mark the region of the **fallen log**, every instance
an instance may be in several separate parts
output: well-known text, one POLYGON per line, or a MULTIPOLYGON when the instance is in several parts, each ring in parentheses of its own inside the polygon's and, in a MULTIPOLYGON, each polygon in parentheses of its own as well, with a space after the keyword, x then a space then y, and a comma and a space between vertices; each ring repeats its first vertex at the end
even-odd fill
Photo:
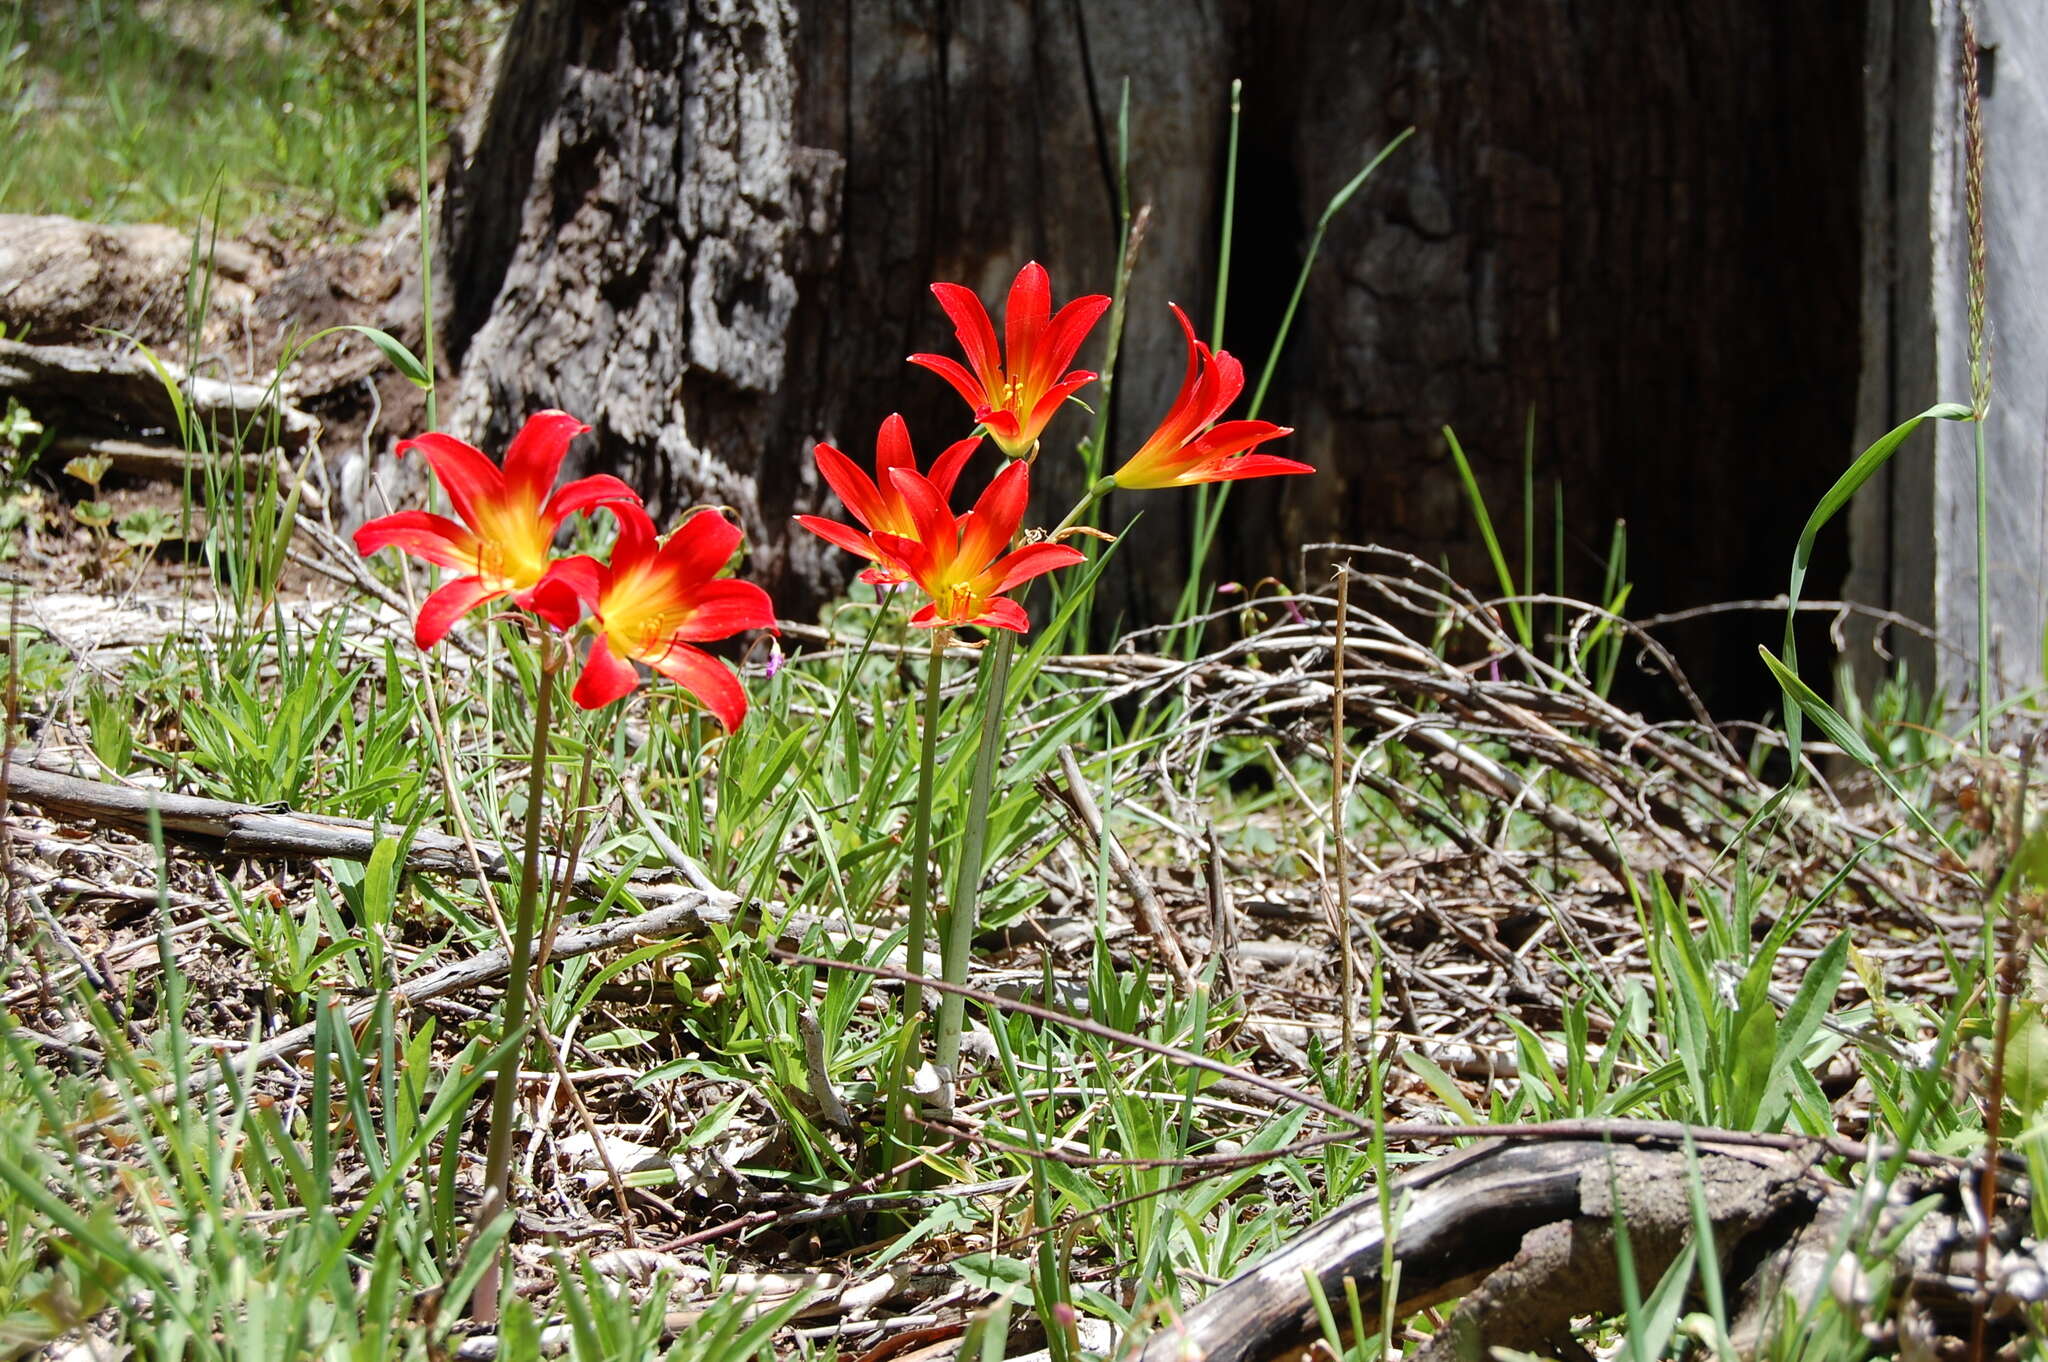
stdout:
POLYGON ((231 442, 246 451, 272 446, 300 452, 320 434, 318 419, 290 404, 277 384, 238 383, 189 374, 167 361, 161 374, 141 353, 59 345, 36 345, 0 339, 0 402, 15 397, 46 425, 87 439, 116 438, 175 446, 181 444, 180 411, 217 446, 231 442), (181 394, 175 401, 165 379, 181 394))
POLYGON ((1627 1250, 1645 1296, 1694 1239, 1696 1183, 1712 1232, 1712 1248, 1726 1295, 1731 1342, 1743 1356, 1765 1349, 1778 1331, 1827 1301, 1848 1312, 1865 1338, 1928 1356, 1964 1355, 1977 1302, 1987 1311, 1991 1345, 2006 1347, 2025 1332, 2022 1306, 2048 1298, 2048 1256, 2031 1237, 2028 1198, 2015 1177, 2000 1202, 1983 1297, 1976 1297, 1977 1232, 1966 1209, 1961 1171, 1899 1179, 1870 1206, 1806 1152, 1748 1145, 1726 1132, 1700 1130, 1689 1154, 1680 1136, 1637 1136, 1633 1139, 1489 1140, 1393 1181, 1386 1204, 1371 1195, 1325 1218, 1151 1335, 1140 1362, 1260 1362, 1298 1355, 1323 1335, 1308 1283, 1313 1279, 1343 1321, 1349 1284, 1369 1322, 1381 1318, 1384 1261, 1399 1263, 1393 1317, 1400 1320, 1457 1298, 1457 1307, 1416 1356, 1423 1362, 1490 1356, 1496 1347, 1568 1358, 1588 1356, 1571 1332, 1575 1320, 1623 1314, 1617 1220, 1626 1226, 1627 1250), (1875 1245, 1904 1230, 1888 1260, 1873 1270, 1842 1245, 1875 1245))

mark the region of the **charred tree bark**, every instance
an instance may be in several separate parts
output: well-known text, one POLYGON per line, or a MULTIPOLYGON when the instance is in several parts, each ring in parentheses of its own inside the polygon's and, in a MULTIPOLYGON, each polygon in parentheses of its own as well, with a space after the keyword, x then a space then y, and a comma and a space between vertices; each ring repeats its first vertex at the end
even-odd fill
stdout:
MULTIPOLYGON (((964 428, 959 400, 901 358, 951 341, 924 285, 949 278, 994 295, 1026 258, 1045 261, 1060 297, 1109 287, 1117 248, 1116 118, 1123 81, 1131 87, 1130 197, 1150 212, 1111 409, 1118 447, 1141 440, 1177 384, 1181 359, 1165 301, 1210 315, 1231 77, 1245 79, 1244 146, 1225 342, 1257 374, 1321 207, 1366 157, 1409 124, 1419 133, 1333 225, 1263 414, 1299 428, 1292 449, 1324 474, 1240 489, 1217 569, 1224 577, 1294 576, 1293 545, 1320 539, 1379 539, 1490 577, 1439 430, 1456 426, 1507 541, 1520 543, 1523 435, 1533 409, 1538 581, 1551 586, 1553 486, 1562 486, 1568 588, 1594 589, 1613 518, 1628 519, 1637 612, 1777 591, 1802 516, 1851 454, 1858 348, 1862 0, 1491 6, 1392 0, 1338 6, 1229 0, 826 4, 818 0, 527 0, 473 139, 451 173, 445 226, 448 356, 460 367, 464 434, 501 440, 527 407, 556 402, 597 423, 599 459, 664 490, 671 507, 707 499, 738 506, 784 610, 801 614, 851 567, 788 530, 787 514, 822 504, 807 448, 825 438, 864 458, 882 416, 901 409, 927 452, 964 428)), ((1111 588, 1111 611, 1149 623, 1185 575, 1188 497, 1153 496, 1111 588)), ((1720 700, 1775 696, 1748 646, 1680 637, 1688 666, 1720 700)), ((1085 427, 1078 412, 1056 423, 1037 485, 1044 509, 1064 509, 1079 474, 1064 452, 1085 427)), ((1839 545, 1824 545, 1818 581, 1840 568, 1839 545)))

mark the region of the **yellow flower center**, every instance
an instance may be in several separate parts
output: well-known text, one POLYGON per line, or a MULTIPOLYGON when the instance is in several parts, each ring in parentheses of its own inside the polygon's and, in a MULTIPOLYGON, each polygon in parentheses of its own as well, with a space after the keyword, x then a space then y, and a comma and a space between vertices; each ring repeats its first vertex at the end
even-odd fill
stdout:
POLYGON ((522 504, 477 506, 475 530, 478 538, 475 571, 487 584, 511 591, 522 591, 534 586, 547 571, 553 541, 543 528, 537 507, 522 504))
POLYGON ((1002 409, 1019 415, 1023 414, 1025 396, 1021 379, 1017 378, 1008 378, 1005 383, 1001 405, 1002 409))
POLYGON ((976 595, 969 584, 957 584, 944 587, 936 601, 938 614, 943 618, 956 620, 969 618, 976 614, 976 595))

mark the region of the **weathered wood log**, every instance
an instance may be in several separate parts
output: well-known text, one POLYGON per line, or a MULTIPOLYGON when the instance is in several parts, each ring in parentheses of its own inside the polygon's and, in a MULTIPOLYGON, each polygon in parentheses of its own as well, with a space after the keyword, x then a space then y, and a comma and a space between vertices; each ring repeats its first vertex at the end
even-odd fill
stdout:
MULTIPOLYGON (((1705 1203, 1738 1348, 1748 1352, 1768 1341, 1768 1331, 1830 1291, 1867 1316, 1857 1321, 1882 1338, 1892 1326, 1888 1304, 1926 1339, 1969 1326, 1969 1259, 1977 1243, 1954 1175, 1898 1182, 1859 1244, 1875 1243, 1915 1200, 1930 1193, 1943 1198, 1893 1252, 1900 1297, 1890 1304, 1837 1269, 1842 1230, 1857 1208, 1856 1191, 1821 1172, 1810 1152, 1751 1146, 1726 1132, 1700 1130, 1690 1157, 1678 1135, 1487 1141, 1411 1172, 1388 1188, 1388 1204, 1369 1196, 1328 1216, 1153 1334, 1142 1362, 1261 1362, 1293 1355, 1322 1335, 1306 1282, 1312 1278, 1334 1304, 1354 1285, 1368 1321, 1381 1317, 1383 1258, 1398 1261, 1397 1319, 1462 1296, 1452 1316, 1418 1356, 1433 1362, 1488 1355, 1495 1346, 1583 1356, 1570 1334, 1572 1320, 1622 1313, 1616 1219, 1625 1223, 1637 1280, 1647 1293, 1694 1237, 1694 1180, 1705 1203)), ((2008 1342, 2021 1325, 2015 1306, 2048 1294, 2025 1197, 2005 1196, 1993 1240, 2003 1255, 1988 1281, 1996 1297, 1992 1343, 2008 1342)))
MULTIPOLYGON (((180 344, 188 339, 187 282, 195 257, 195 244, 188 234, 159 224, 111 225, 52 215, 32 216, 0 214, 0 334, 41 344, 92 344, 102 328, 113 328, 155 347, 180 344)), ((201 349, 241 343, 247 313, 274 278, 263 256, 236 241, 203 238, 196 249, 199 265, 210 274, 212 313, 201 321, 201 349)))
POLYGON ((140 354, 62 345, 34 345, 0 339, 0 399, 15 397, 46 423, 81 437, 120 436, 177 446, 180 441, 179 412, 164 377, 181 391, 188 418, 217 445, 235 438, 245 450, 262 449, 274 435, 278 447, 301 451, 319 432, 319 421, 292 405, 276 386, 232 382, 188 374, 166 360, 163 375, 140 354))

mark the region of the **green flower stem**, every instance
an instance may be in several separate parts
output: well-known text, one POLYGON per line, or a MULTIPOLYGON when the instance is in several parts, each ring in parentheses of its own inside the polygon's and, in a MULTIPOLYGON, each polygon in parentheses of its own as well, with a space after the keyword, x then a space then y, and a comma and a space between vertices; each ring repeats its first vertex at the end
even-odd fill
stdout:
MULTIPOLYGON (((1003 720, 1015 634, 1001 630, 983 656, 985 671, 979 743, 957 865, 954 891, 945 916, 940 977, 950 984, 964 985, 977 921, 977 903, 986 846, 988 817, 997 759, 1003 746, 1003 720)), ((959 1052, 965 1001, 963 994, 949 990, 941 999, 935 1034, 935 1065, 946 1078, 949 1100, 959 1052)))
POLYGON ((916 1143, 908 1109, 913 1101, 909 1080, 916 1065, 922 1031, 922 985, 915 980, 924 974, 926 945, 930 932, 930 846, 946 629, 933 629, 923 709, 916 802, 912 814, 905 966, 908 977, 903 989, 903 1019, 888 1074, 889 1090, 884 1122, 892 1149, 901 1151, 916 1143))
MULTIPOLYGON (((501 1043, 525 1035, 536 915, 540 899, 542 822, 551 731, 554 674, 558 663, 552 638, 542 636, 523 834, 524 842, 519 892, 510 943, 510 964, 500 1036, 501 1043)), ((509 1179, 518 1074, 524 1045, 507 1049, 495 1076, 485 1170, 485 1188, 472 1230, 472 1243, 504 1211, 509 1199, 509 1179)), ((487 1270, 477 1294, 476 1317, 483 1322, 495 1321, 498 1310, 498 1278, 495 1266, 487 1270)))
MULTIPOLYGON (((906 972, 912 975, 922 975, 930 924, 929 900, 931 831, 946 629, 933 629, 924 701, 916 801, 912 817, 908 914, 908 933, 905 945, 906 972)), ((922 986, 908 982, 903 994, 906 1023, 914 1028, 922 1008, 922 986)))
POLYGON ((1062 534, 1075 527, 1116 484, 1113 476, 1104 476, 1095 480, 1084 495, 1056 527, 1047 538, 1055 540, 1062 534))

